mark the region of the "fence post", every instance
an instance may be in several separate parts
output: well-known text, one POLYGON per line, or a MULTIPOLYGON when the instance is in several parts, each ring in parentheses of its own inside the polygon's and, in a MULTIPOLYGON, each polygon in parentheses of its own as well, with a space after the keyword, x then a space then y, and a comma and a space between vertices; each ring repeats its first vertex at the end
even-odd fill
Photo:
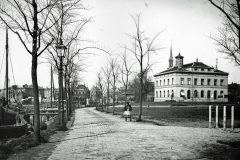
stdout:
POLYGON ((224 108, 223 113, 223 130, 227 129, 226 128, 226 106, 224 106, 223 110, 224 108))
POLYGON ((232 106, 231 109, 231 127, 233 133, 234 131, 234 106, 232 106))
POLYGON ((210 104, 209 109, 209 128, 212 128, 212 113, 211 108, 212 106, 210 104))
POLYGON ((218 116, 218 104, 216 107, 216 128, 219 128, 218 123, 219 123, 218 119, 219 121, 218 116))

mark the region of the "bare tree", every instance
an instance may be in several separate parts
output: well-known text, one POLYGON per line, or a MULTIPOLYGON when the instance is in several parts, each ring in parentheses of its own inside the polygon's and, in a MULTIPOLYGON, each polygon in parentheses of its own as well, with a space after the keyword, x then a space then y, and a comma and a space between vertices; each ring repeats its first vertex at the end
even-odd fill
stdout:
POLYGON ((124 102, 124 106, 126 105, 127 97, 128 88, 129 82, 129 77, 132 72, 131 71, 132 66, 133 68, 134 63, 129 66, 129 63, 127 59, 126 49, 126 45, 124 49, 125 49, 124 55, 123 53, 121 56, 122 62, 121 64, 123 65, 119 66, 119 67, 121 74, 121 81, 124 87, 124 96, 125 94, 124 102))
POLYGON ((109 104, 110 90, 110 85, 111 73, 111 69, 108 63, 105 67, 106 68, 102 68, 105 78, 106 94, 107 92, 106 96, 107 94, 107 99, 106 103, 107 107, 106 111, 108 114, 109 110, 109 104))
POLYGON ((6 0, 0 2, 0 19, 12 32, 16 34, 22 43, 26 50, 32 57, 32 67, 31 73, 32 81, 34 92, 34 137, 35 141, 40 142, 40 134, 39 99, 37 71, 38 61, 38 57, 53 43, 54 39, 49 38, 48 43, 42 43, 42 37, 48 37, 47 31, 52 28, 54 24, 62 17, 60 16, 57 17, 55 22, 51 22, 51 13, 55 11, 55 6, 58 4, 59 0, 51 0, 47 1, 43 0, 23 0, 25 1, 17 0, 6 0))
MULTIPOLYGON (((75 2, 69 3, 61 3, 61 4, 58 8, 58 14, 62 15, 61 21, 55 24, 54 28, 51 30, 49 30, 49 34, 51 37, 55 37, 55 39, 57 39, 61 42, 62 40, 67 49, 64 60, 65 60, 64 67, 65 65, 65 74, 67 74, 66 78, 70 78, 72 73, 68 72, 71 63, 71 66, 72 64, 81 61, 81 72, 83 69, 83 64, 84 66, 83 60, 84 60, 90 55, 96 53, 89 52, 89 50, 94 49, 100 50, 104 52, 109 53, 107 50, 101 47, 95 45, 95 42, 92 40, 85 39, 81 36, 87 24, 92 21, 92 17, 87 17, 89 18, 84 17, 80 14, 80 10, 89 10, 89 8, 84 7, 80 2, 80 0, 72 0, 75 2)), ((48 60, 49 62, 54 64, 57 69, 59 69, 59 60, 55 46, 50 47, 48 50, 49 55, 48 60)), ((69 98, 67 105, 69 109, 69 113, 71 113, 71 107, 70 102, 71 98, 69 98)), ((68 92, 71 92, 69 90, 70 88, 68 84, 68 86, 68 92)), ((59 89, 61 83, 59 81, 59 89)), ((68 93, 69 97, 72 94, 68 93)), ((57 19, 55 18, 52 20, 54 21, 57 19)), ((60 104, 59 106, 58 105, 60 111, 60 104)))
POLYGON ((110 65, 111 74, 110 83, 112 87, 113 91, 112 97, 113 101, 113 109, 112 113, 113 115, 115 111, 115 107, 116 91, 116 87, 118 86, 116 86, 119 79, 119 67, 117 61, 117 57, 116 59, 112 59, 109 61, 110 65))
POLYGON ((209 0, 210 3, 219 10, 222 14, 223 23, 223 27, 219 27, 218 29, 219 35, 214 35, 209 37, 214 40, 216 45, 218 46, 218 52, 226 54, 226 58, 231 60, 234 61, 237 66, 240 66, 240 0, 209 0))
POLYGON ((103 111, 103 107, 104 97, 104 85, 103 78, 101 74, 101 71, 98 71, 97 74, 97 85, 100 91, 101 101, 101 111, 103 111))
POLYGON ((152 62, 151 61, 151 56, 152 54, 156 54, 156 51, 160 50, 163 48, 159 48, 157 44, 156 46, 154 43, 156 39, 163 31, 164 30, 161 31, 157 34, 151 39, 145 36, 144 30, 143 32, 141 29, 141 14, 137 14, 135 15, 131 15, 132 19, 133 19, 136 31, 132 34, 127 34, 131 41, 132 39, 131 46, 132 47, 127 47, 126 49, 132 53, 135 57, 139 65, 140 69, 139 73, 140 75, 140 104, 139 117, 137 121, 141 121, 142 109, 142 100, 143 84, 143 80, 144 74, 156 63, 152 62))
MULTIPOLYGON (((67 0, 62 0, 57 4, 56 9, 56 11, 51 13, 51 21, 54 22, 54 26, 50 29, 47 32, 49 36, 48 37, 44 37, 43 39, 45 43, 47 42, 49 37, 53 37, 56 40, 54 44, 50 46, 47 50, 48 56, 47 58, 49 63, 53 64, 54 68, 59 71, 59 75, 58 73, 59 79, 59 93, 63 93, 61 89, 63 88, 61 87, 63 82, 61 77, 62 77, 63 70, 59 69, 63 67, 61 66, 60 68, 61 62, 59 61, 65 60, 63 66, 65 66, 65 87, 69 90, 70 89, 69 84, 69 80, 67 83, 66 80, 70 78, 70 76, 67 72, 68 64, 69 64, 73 63, 73 59, 78 55, 78 51, 73 50, 72 48, 76 49, 74 48, 76 47, 71 47, 78 41, 80 32, 82 31, 84 27, 91 19, 91 17, 87 19, 88 18, 85 18, 79 19, 80 15, 80 10, 84 10, 86 9, 80 2, 80 0, 71 0, 65 1, 67 0), (66 51, 64 57, 65 58, 61 57, 59 58, 56 47, 56 46, 60 44, 65 44, 67 50, 66 51), (57 20, 58 15, 62 16, 60 20, 57 20)), ((68 98, 67 101, 66 114, 67 118, 69 117, 68 116, 71 111, 70 98, 68 98)), ((62 94, 58 94, 58 109, 60 113, 61 100, 62 94)), ((61 118, 59 115, 59 123, 61 122, 61 118)), ((69 92, 68 90, 68 97, 70 96, 69 92)), ((67 128, 61 128, 64 130, 67 128)), ((65 95, 67 95, 66 92, 65 95)))

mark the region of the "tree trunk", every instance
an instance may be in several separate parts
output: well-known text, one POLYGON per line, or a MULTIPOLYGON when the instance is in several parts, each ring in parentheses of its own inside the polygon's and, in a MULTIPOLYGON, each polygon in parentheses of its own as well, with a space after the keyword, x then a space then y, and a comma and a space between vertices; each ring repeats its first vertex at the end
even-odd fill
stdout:
POLYGON ((115 86, 114 84, 113 95, 113 111, 112 113, 114 116, 115 112, 115 86))
POLYGON ((102 113, 104 111, 103 106, 104 99, 103 98, 104 98, 103 94, 103 90, 102 92, 102 104, 100 105, 102 105, 101 109, 102 113))
POLYGON ((39 114, 40 116, 39 103, 39 94, 38 90, 37 73, 37 56, 34 56, 33 54, 32 59, 32 71, 31 76, 32 74, 32 80, 34 96, 34 138, 36 142, 40 142, 40 119, 39 114))
POLYGON ((71 100, 71 94, 70 81, 69 83, 70 79, 69 78, 67 86, 68 88, 68 105, 69 109, 69 113, 70 115, 72 111, 71 106, 71 102, 70 104, 71 100))
POLYGON ((32 0, 32 4, 34 13, 33 18, 34 25, 33 28, 33 34, 32 51, 32 68, 31 72, 33 89, 34 95, 34 137, 35 141, 39 143, 40 141, 40 121, 39 98, 38 86, 37 77, 37 57, 38 59, 37 54, 38 30, 38 26, 37 9, 37 4, 35 0, 32 0))
POLYGON ((139 66, 141 67, 141 71, 139 72, 141 72, 140 79, 140 103, 139 116, 138 121, 141 121, 142 109, 142 95, 143 81, 142 83, 143 75, 142 71, 143 73, 142 68, 142 64, 139 66))
POLYGON ((108 83, 107 94, 107 114, 109 111, 109 85, 108 83))

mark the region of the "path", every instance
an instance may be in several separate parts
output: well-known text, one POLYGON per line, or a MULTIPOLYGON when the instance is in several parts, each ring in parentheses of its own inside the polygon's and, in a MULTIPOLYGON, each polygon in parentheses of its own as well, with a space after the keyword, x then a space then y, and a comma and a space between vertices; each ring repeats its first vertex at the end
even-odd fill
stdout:
POLYGON ((129 122, 125 122, 123 118, 102 112, 97 111, 92 108, 83 108, 81 109, 77 109, 75 115, 75 121, 73 126, 66 137, 57 147, 49 158, 49 160, 62 159, 74 160, 89 159, 97 159, 101 160, 114 159, 135 159, 139 160, 144 159, 148 160, 165 158, 168 159, 190 159, 207 158, 205 157, 201 157, 200 153, 205 145, 216 144, 216 140, 220 139, 240 139, 239 134, 214 129, 202 128, 179 127, 167 126, 159 126, 149 123, 129 122))

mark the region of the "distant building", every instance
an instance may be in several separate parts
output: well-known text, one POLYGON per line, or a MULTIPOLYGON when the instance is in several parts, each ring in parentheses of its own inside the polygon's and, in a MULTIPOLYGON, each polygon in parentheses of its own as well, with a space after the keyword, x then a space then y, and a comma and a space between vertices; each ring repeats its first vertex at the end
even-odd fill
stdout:
POLYGON ((221 71, 217 69, 217 64, 215 68, 207 66, 207 65, 201 62, 198 62, 198 58, 195 62, 184 64, 184 57, 179 53, 175 58, 175 67, 173 64, 172 49, 172 45, 171 47, 170 54, 169 65, 168 69, 161 72, 155 75, 154 76, 155 85, 154 94, 154 101, 161 101, 170 100, 172 95, 174 100, 195 101, 228 101, 227 97, 228 93, 228 73, 221 71))
POLYGON ((228 96, 229 102, 230 102, 237 103, 235 102, 239 103, 240 101, 240 84, 234 83, 232 83, 228 85, 228 96))
POLYGON ((80 102, 80 104, 86 104, 86 99, 89 98, 90 94, 89 96, 90 92, 89 89, 84 85, 79 85, 75 88, 74 89, 73 93, 74 97, 74 100, 78 102, 80 102))
POLYGON ((95 86, 93 86, 90 91, 90 99, 91 103, 95 103, 99 102, 99 101, 101 97, 101 93, 99 88, 95 86))
MULTIPOLYGON (((34 86, 30 85, 24 84, 26 85, 14 85, 10 87, 9 86, 8 93, 10 100, 12 100, 15 98, 13 97, 20 99, 25 99, 30 97, 34 97, 33 87, 34 86)), ((41 100, 44 96, 44 88, 39 86, 38 88, 39 90, 39 97, 41 97, 41 100)), ((5 88, 1 90, 0 95, 1 96, 7 97, 6 96, 6 88, 5 88)))
MULTIPOLYGON (((48 102, 52 101, 51 100, 51 88, 45 88, 44 91, 44 99, 48 102)), ((58 99, 58 89, 54 88, 52 92, 53 92, 52 95, 52 100, 55 101, 58 99)))

